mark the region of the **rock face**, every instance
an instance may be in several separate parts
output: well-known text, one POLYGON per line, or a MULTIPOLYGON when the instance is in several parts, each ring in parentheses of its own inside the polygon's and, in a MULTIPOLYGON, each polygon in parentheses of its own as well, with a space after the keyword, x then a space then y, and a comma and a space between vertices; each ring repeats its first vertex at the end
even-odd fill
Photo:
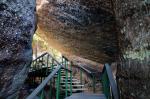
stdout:
MULTIPOLYGON (((118 83, 121 93, 121 99, 149 99, 150 97, 149 93, 150 93, 150 52, 150 18, 149 14, 150 10, 150 4, 143 2, 148 0, 94 0, 37 0, 38 27, 38 31, 41 36, 52 46, 64 54, 74 55, 98 62, 104 63, 109 62, 117 61, 118 63, 117 79, 118 83)), ((16 96, 18 90, 26 77, 27 71, 31 61, 31 56, 32 52, 31 47, 32 36, 35 30, 35 0, 0 0, 0 47, 1 45, 0 54, 0 98, 5 99, 5 98, 12 99, 16 96)))
POLYGON ((150 10, 150 4, 147 3, 140 0, 117 0, 117 2, 115 2, 116 8, 116 17, 120 27, 121 32, 119 36, 120 40, 120 47, 121 51, 120 58, 120 64, 118 67, 117 78, 118 76, 118 82, 121 92, 121 99, 150 99, 150 51, 150 18, 149 14, 150 10))
POLYGON ((35 31, 35 0, 0 0, 0 99, 16 99, 14 98, 16 95, 18 90, 24 81, 25 78, 28 70, 28 66, 29 66, 32 59, 32 50, 31 45, 32 41, 32 37, 35 31))
POLYGON ((118 69, 117 74, 118 82, 121 93, 121 99, 149 99, 150 97, 149 93, 150 93, 150 48, 150 5, 149 0, 37 0, 38 25, 38 31, 41 35, 41 36, 47 40, 49 44, 61 52, 65 54, 74 55, 78 56, 102 63, 106 62, 110 62, 117 61, 118 63, 118 69))
POLYGON ((117 33, 115 27, 116 22, 115 19, 112 8, 112 4, 110 0, 79 0, 37 0, 38 25, 38 32, 42 35, 44 34, 43 38, 45 38, 51 46, 52 46, 56 49, 65 54, 75 55, 95 61, 103 63, 105 62, 109 62, 114 61, 118 51, 117 41, 117 33))

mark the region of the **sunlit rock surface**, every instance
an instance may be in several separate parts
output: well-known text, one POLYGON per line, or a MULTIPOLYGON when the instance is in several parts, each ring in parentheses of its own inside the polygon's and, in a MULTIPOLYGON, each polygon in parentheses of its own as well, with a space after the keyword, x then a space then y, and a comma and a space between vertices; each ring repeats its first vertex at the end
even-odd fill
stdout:
POLYGON ((38 26, 38 31, 43 38, 47 40, 49 44, 61 52, 65 54, 75 55, 81 57, 91 60, 103 63, 106 62, 111 62, 115 60, 119 64, 117 69, 117 79, 119 86, 121 94, 121 99, 149 99, 150 97, 149 93, 150 93, 150 48, 150 4, 144 2, 150 0, 55 0, 57 1, 51 0, 37 0, 38 26))
POLYGON ((58 0, 37 0, 37 4, 38 24, 38 32, 47 40, 50 45, 64 54, 67 54, 79 56, 84 58, 103 63, 105 62, 109 62, 114 61, 118 51, 117 50, 117 33, 115 28, 116 22, 115 24, 115 19, 112 8, 112 4, 110 0, 58 0))
MULTIPOLYGON (((117 75, 119 78, 118 80, 119 86, 121 90, 121 99, 150 99, 150 51, 150 5, 145 2, 141 0, 119 0, 116 2, 114 2, 116 6, 116 17, 120 27, 121 34, 119 35, 120 43, 120 47, 122 54, 120 54, 120 65, 118 66, 118 70, 117 75)), ((147 1, 149 0, 144 0, 147 1)))
POLYGON ((27 73, 28 67, 29 66, 32 59, 32 50, 31 46, 32 40, 32 36, 35 30, 35 0, 0 0, 0 99, 15 99, 15 97, 17 93, 17 91, 23 83, 27 73))

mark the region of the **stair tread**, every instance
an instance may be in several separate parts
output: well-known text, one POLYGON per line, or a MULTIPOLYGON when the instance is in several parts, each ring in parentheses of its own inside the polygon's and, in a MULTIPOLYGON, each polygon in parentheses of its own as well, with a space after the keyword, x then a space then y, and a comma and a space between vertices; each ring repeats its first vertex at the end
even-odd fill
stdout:
MULTIPOLYGON (((80 88, 75 88, 77 89, 72 89, 72 91, 84 91, 88 89, 82 88, 78 89, 80 88)), ((68 88, 67 91, 70 91, 70 88, 68 88)), ((63 91, 67 89, 62 89, 63 91)))
MULTIPOLYGON (((66 78, 66 76, 62 75, 64 76, 60 76, 66 78)), ((71 76, 68 76, 69 79, 71 76)), ((73 76, 72 77, 73 79, 73 76)))
MULTIPOLYGON (((76 83, 80 84, 80 82, 72 82, 72 83, 76 83)), ((59 82, 62 83, 66 83, 65 81, 63 82, 59 82)), ((71 83, 71 82, 67 82, 67 83, 71 83)))
MULTIPOLYGON (((72 87, 77 87, 80 86, 78 87, 82 86, 81 87, 85 85, 72 85, 72 87)), ((63 86, 67 86, 65 85, 60 85, 63 86)), ((69 85, 69 87, 70 87, 70 86, 69 85)))
MULTIPOLYGON (((80 81, 77 79, 72 79, 72 81, 80 81)), ((67 80, 63 78, 64 79, 60 79, 63 81, 67 80)), ((70 81, 71 81, 71 79, 67 79, 70 81)))
POLYGON ((90 99, 106 99, 105 95, 103 94, 98 94, 84 93, 77 93, 73 94, 70 96, 64 99, 85 99, 83 98, 90 99))

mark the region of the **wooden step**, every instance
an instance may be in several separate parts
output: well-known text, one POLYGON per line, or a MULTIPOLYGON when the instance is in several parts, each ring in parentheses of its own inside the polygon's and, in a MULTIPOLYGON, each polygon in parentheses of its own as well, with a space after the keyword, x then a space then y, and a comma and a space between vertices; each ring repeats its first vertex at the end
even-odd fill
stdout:
POLYGON ((84 93, 75 93, 77 94, 72 94, 72 95, 64 99, 107 99, 105 95, 103 94, 98 94, 84 93))
MULTIPOLYGON (((72 85, 72 87, 84 87, 84 85, 77 84, 79 85, 75 84, 77 85, 72 85)), ((66 87, 66 85, 62 85, 60 86, 66 87)), ((70 85, 69 86, 70 88, 70 85)))
MULTIPOLYGON (((63 75, 60 77, 65 78, 67 77, 63 75)), ((70 74, 68 77, 68 79, 71 78, 70 74)), ((73 78, 73 75, 72 77, 73 78)))
MULTIPOLYGON (((62 79, 65 79, 66 77, 65 75, 61 75, 61 77, 62 79)), ((71 78, 71 76, 68 76, 68 79, 70 79, 71 78)), ((58 75, 56 74, 54 77, 57 77, 58 75)), ((73 78, 73 77, 72 77, 73 78)))
MULTIPOLYGON (((72 79, 72 83, 74 81, 80 81, 77 79, 72 79)), ((64 78, 62 78, 61 81, 65 81, 67 80, 64 78)), ((66 79, 69 81, 71 81, 71 79, 66 79)))
MULTIPOLYGON (((73 87, 72 92, 76 92, 80 91, 80 92, 88 90, 84 88, 74 88, 73 87)), ((67 91, 71 91, 69 87, 67 90, 67 91)), ((67 89, 62 89, 60 90, 65 91, 67 89)))
MULTIPOLYGON (((73 85, 74 84, 81 84, 81 83, 77 81, 75 82, 76 81, 72 82, 73 85)), ((66 82, 64 81, 65 82, 60 82, 61 84, 65 84, 66 82)), ((71 82, 67 82, 69 85, 71 82)))

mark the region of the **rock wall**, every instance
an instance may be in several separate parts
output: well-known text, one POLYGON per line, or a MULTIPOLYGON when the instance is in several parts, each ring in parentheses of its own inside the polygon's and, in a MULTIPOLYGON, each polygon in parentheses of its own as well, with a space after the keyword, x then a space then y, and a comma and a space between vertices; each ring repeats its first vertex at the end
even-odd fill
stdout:
POLYGON ((0 99, 15 99, 17 92, 21 85, 22 85, 27 74, 28 68, 32 59, 32 49, 31 45, 32 41, 32 37, 35 31, 35 0, 0 0, 0 99))
POLYGON ((149 0, 87 0, 56 0, 58 1, 50 0, 43 0, 41 1, 37 0, 38 4, 38 15, 39 25, 38 23, 39 28, 38 30, 41 34, 49 43, 51 45, 63 53, 68 54, 79 56, 85 58, 102 63, 107 62, 111 62, 116 61, 119 63, 117 73, 118 82, 121 92, 121 99, 149 99, 150 97, 148 93, 150 93, 150 73, 149 75, 150 69, 150 35, 150 4, 145 2, 149 0), (119 45, 119 50, 117 49, 119 45))
POLYGON ((121 99, 149 99, 150 97, 149 92, 150 94, 150 73, 149 75, 150 69, 150 17, 150 4, 144 2, 149 0, 55 0, 57 1, 51 0, 37 0, 37 6, 38 22, 39 20, 38 27, 38 31, 43 38, 47 40, 49 44, 64 54, 75 55, 84 58, 102 63, 109 62, 118 61, 117 76, 119 86, 121 93, 121 99))
POLYGON ((119 38, 119 42, 121 52, 120 55, 120 61, 118 66, 117 75, 119 87, 121 91, 121 99, 150 99, 150 50, 150 4, 148 4, 141 0, 119 0, 115 1, 114 2, 116 17, 118 24, 118 30, 120 31, 119 38))
POLYGON ((66 54, 74 55, 102 63, 114 61, 118 51, 118 47, 117 44, 118 42, 116 28, 115 29, 116 22, 115 17, 113 13, 111 0, 58 0, 37 0, 37 4, 38 24, 38 32, 42 35, 44 34, 43 38, 45 38, 51 46, 60 51, 61 53, 66 54))
MULTIPOLYGON (((150 18, 149 14, 150 10, 150 4, 144 2, 145 0, 87 0, 37 0, 38 27, 38 31, 44 39, 48 41, 49 44, 61 52, 65 54, 74 55, 91 60, 103 63, 116 61, 118 62, 117 79, 121 93, 121 99, 149 99, 150 97, 149 93, 150 93, 150 53, 150 18), (118 52, 118 47, 120 49, 118 52)), ((0 98, 5 99, 12 99, 16 96, 17 92, 21 85, 23 83, 27 73, 28 67, 30 65, 32 53, 31 47, 32 37, 35 30, 35 0, 0 0, 0 47, 1 45, 0 54, 0 98)))

